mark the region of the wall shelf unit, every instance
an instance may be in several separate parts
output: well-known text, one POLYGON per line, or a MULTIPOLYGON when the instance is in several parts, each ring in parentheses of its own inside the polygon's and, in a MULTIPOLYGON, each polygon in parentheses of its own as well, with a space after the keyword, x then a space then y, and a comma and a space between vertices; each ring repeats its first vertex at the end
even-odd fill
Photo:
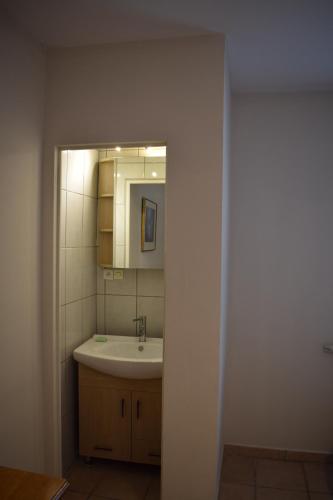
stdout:
POLYGON ((115 164, 114 160, 110 160, 99 164, 98 198, 98 265, 102 267, 113 267, 113 244, 114 210, 114 186, 115 164))

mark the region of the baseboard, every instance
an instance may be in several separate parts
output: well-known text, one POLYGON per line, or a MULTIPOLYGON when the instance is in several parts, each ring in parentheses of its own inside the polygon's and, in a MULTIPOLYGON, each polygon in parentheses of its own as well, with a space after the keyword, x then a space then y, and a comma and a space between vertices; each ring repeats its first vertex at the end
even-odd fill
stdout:
POLYGON ((301 451, 264 448, 228 444, 224 444, 224 456, 244 456, 261 459, 267 459, 291 461, 304 462, 333 463, 333 453, 311 452, 301 451))

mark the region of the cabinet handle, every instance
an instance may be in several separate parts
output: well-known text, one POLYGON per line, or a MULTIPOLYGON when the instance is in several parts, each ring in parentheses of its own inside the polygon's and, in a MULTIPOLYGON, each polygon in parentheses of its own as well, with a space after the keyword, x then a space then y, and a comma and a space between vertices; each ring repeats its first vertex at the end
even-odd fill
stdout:
POLYGON ((95 446, 94 448, 95 450, 108 451, 113 451, 113 449, 112 448, 104 447, 95 446))
POLYGON ((140 402, 141 401, 137 400, 136 405, 136 414, 138 420, 140 417, 140 402))
POLYGON ((121 400, 121 415, 123 419, 125 415, 125 400, 123 397, 121 400))

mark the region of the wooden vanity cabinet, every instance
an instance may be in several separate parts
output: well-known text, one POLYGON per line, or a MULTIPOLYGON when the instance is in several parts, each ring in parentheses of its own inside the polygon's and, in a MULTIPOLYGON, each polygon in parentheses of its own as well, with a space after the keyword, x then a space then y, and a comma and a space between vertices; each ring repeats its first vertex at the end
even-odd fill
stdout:
POLYGON ((160 464, 161 452, 161 408, 162 404, 161 399, 161 393, 155 393, 140 391, 134 391, 132 394, 132 457, 134 462, 142 462, 156 464, 160 464))
POLYGON ((161 379, 149 380, 137 380, 117 378, 97 372, 80 364, 79 369, 79 445, 80 455, 151 464, 160 464, 161 448, 161 379))
POLYGON ((88 387, 83 385, 80 389, 80 453, 86 456, 94 456, 104 458, 111 458, 121 460, 129 460, 131 453, 131 443, 130 439, 131 423, 131 396, 129 391, 122 391, 111 388, 88 387))

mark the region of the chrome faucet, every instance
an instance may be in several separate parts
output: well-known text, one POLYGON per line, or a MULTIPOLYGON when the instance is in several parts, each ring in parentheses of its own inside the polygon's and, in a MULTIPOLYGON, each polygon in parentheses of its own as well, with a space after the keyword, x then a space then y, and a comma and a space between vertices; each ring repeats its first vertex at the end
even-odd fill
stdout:
POLYGON ((138 332, 139 338, 139 342, 146 342, 146 316, 140 316, 137 318, 133 319, 134 322, 138 322, 139 323, 138 332))

